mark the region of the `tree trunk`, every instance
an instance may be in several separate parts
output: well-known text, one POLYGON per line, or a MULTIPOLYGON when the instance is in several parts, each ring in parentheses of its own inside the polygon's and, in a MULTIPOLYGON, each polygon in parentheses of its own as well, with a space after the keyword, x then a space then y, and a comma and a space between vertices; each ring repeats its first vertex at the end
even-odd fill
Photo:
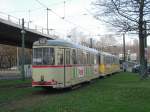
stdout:
POLYGON ((143 12, 144 4, 144 0, 140 0, 139 4, 140 8, 139 9, 139 44, 140 58, 140 72, 141 78, 145 78, 146 74, 145 59, 145 55, 144 42, 145 38, 143 24, 144 26, 143 22, 144 24, 143 19, 143 12))

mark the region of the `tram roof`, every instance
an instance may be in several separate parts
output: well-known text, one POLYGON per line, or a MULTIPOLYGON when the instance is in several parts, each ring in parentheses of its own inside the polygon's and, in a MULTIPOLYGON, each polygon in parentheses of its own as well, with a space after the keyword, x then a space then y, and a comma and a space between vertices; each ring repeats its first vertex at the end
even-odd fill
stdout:
POLYGON ((96 53, 98 53, 109 56, 118 57, 116 56, 106 52, 101 52, 91 48, 84 46, 81 45, 73 42, 68 42, 70 41, 57 39, 55 40, 47 40, 46 39, 45 44, 41 44, 40 41, 40 40, 33 43, 33 46, 59 46, 72 48, 76 48, 91 52, 96 53))
POLYGON ((72 48, 76 48, 84 50, 95 53, 96 53, 100 52, 94 49, 90 48, 89 48, 85 46, 79 45, 81 44, 76 44, 72 42, 64 41, 66 40, 62 40, 56 39, 58 40, 46 40, 45 44, 41 44, 40 41, 37 41, 33 43, 33 46, 59 46, 72 48))

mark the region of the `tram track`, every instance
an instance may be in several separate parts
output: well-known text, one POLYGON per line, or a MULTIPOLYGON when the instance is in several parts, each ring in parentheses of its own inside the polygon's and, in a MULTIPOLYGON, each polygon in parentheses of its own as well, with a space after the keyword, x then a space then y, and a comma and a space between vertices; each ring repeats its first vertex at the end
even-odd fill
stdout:
POLYGON ((31 84, 32 83, 23 83, 25 84, 21 84, 17 85, 19 84, 13 85, 9 85, 11 84, 6 85, 8 84, 4 85, 0 85, 0 88, 23 88, 32 87, 31 84))

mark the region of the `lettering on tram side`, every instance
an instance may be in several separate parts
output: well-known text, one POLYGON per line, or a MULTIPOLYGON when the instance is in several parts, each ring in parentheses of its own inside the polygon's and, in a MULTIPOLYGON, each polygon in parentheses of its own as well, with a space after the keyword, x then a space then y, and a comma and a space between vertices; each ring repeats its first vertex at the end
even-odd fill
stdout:
POLYGON ((79 70, 78 74, 79 72, 79 78, 84 77, 84 67, 78 67, 78 72, 79 70))

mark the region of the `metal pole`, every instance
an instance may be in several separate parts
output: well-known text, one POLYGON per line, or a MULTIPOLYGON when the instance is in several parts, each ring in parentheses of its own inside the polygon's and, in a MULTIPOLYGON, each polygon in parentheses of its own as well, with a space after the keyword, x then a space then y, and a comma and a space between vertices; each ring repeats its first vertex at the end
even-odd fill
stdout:
POLYGON ((20 24, 20 18, 19 20, 19 26, 20 24))
POLYGON ((24 69, 25 59, 25 50, 24 52, 25 44, 25 38, 24 40, 25 36, 24 23, 24 19, 22 19, 22 28, 21 32, 22 40, 22 57, 21 55, 22 59, 21 63, 22 61, 21 66, 21 70, 22 76, 22 80, 25 80, 25 73, 24 69))
POLYGON ((49 9, 47 7, 47 33, 49 36, 49 30, 48 19, 48 13, 49 9))
POLYGON ((90 38, 90 48, 93 48, 93 40, 94 39, 90 38))
POLYGON ((145 37, 144 35, 144 41, 145 53, 145 65, 146 75, 147 73, 147 33, 146 29, 147 29, 146 25, 146 21, 144 21, 144 33, 145 37))
POLYGON ((31 20, 30 19, 30 15, 31 11, 29 9, 28 14, 29 12, 29 17, 28 26, 28 30, 30 28, 30 24, 31 20))
POLYGON ((8 15, 8 21, 10 21, 10 15, 8 15))
POLYGON ((65 19, 65 7, 66 1, 64 1, 64 15, 63 19, 65 19))
POLYGON ((19 71, 19 58, 18 47, 17 48, 17 68, 19 71))
POLYGON ((125 49, 126 51, 125 46, 125 33, 123 33, 123 50, 124 58, 123 58, 125 63, 126 60, 126 54, 125 49))
POLYGON ((43 27, 42 29, 42 35, 43 33, 43 27))
POLYGON ((29 21, 28 23, 28 30, 29 28, 29 21))
POLYGON ((125 41, 125 33, 123 33, 123 52, 124 56, 123 61, 123 70, 125 73, 127 68, 126 67, 126 54, 125 41))

